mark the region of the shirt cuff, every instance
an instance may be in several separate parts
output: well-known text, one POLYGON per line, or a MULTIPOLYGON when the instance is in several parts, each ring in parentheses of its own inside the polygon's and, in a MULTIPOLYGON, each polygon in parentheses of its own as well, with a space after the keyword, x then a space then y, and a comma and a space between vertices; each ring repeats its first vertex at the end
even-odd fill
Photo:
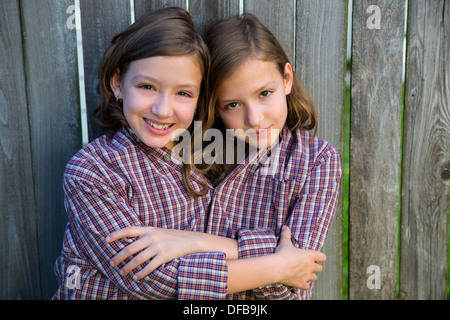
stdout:
POLYGON ((178 300, 214 300, 225 299, 227 291, 228 273, 228 268, 225 259, 225 254, 221 252, 215 252, 211 253, 205 253, 193 254, 180 258, 180 264, 178 270, 178 300))
POLYGON ((273 230, 268 228, 258 228, 254 229, 240 229, 237 231, 238 245, 238 258, 241 259, 249 258, 273 254, 277 245, 278 240, 273 230))

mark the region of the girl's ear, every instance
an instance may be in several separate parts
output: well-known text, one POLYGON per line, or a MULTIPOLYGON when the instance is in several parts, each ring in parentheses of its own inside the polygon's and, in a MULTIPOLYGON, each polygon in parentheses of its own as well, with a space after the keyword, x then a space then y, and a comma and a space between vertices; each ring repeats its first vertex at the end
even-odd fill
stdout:
POLYGON ((293 71, 292 67, 290 63, 286 63, 284 69, 284 75, 285 93, 287 95, 289 95, 291 92, 293 81, 293 71))
POLYGON ((110 81, 110 86, 117 100, 118 99, 123 99, 121 98, 122 94, 122 86, 120 76, 120 72, 118 68, 117 70, 111 78, 110 81))

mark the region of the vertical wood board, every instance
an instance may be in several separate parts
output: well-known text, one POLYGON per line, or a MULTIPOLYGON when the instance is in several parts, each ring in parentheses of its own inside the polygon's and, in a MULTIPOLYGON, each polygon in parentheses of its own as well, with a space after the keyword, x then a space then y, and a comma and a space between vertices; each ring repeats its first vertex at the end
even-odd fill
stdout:
POLYGON ((0 292, 0 299, 32 299, 40 296, 40 279, 38 263, 38 247, 36 242, 37 232, 37 222, 33 184, 33 177, 29 123, 27 108, 25 71, 23 63, 23 53, 21 24, 19 0, 6 2, 0 6, 0 67, 0 241, 1 245, 0 278, 1 287, 0 292))
MULTIPOLYGON (((295 45, 296 51, 296 72, 302 84, 314 102, 318 116, 318 136, 332 144, 339 151, 342 167, 344 160, 344 134, 343 130, 345 105, 346 42, 347 24, 346 25, 347 7, 346 1, 319 1, 303 0, 296 3, 296 41, 295 45)), ((320 273, 315 286, 313 299, 342 299, 343 270, 342 251, 343 238, 342 229, 342 220, 343 178, 341 180, 339 200, 333 222, 322 251, 327 255, 327 261, 324 265, 324 270, 320 273)))
POLYGON ((80 113, 78 87, 76 44, 75 28, 69 29, 66 24, 69 16, 66 12, 73 1, 66 0, 56 2, 52 0, 29 0, 21 5, 23 22, 25 62, 27 82, 27 94, 30 119, 31 144, 34 179, 34 190, 36 199, 38 232, 33 240, 38 242, 40 272, 43 299, 49 298, 56 288, 56 281, 53 270, 54 263, 61 250, 64 228, 67 220, 63 204, 62 178, 66 163, 81 146, 80 113))
POLYGON ((349 299, 394 299, 396 295, 398 229, 398 216, 401 110, 403 37, 405 1, 400 0, 390 1, 364 1, 353 2, 352 65, 351 92, 350 186, 349 225, 349 299), (378 10, 380 29, 372 28, 370 16, 378 13, 367 9, 374 4, 378 10), (378 267, 380 284, 379 288, 369 283, 374 278, 369 278, 372 266, 378 267))
POLYGON ((405 90, 404 154, 402 170, 402 199, 400 299, 446 299, 447 276, 448 220, 450 181, 450 45, 450 3, 446 1, 423 1, 409 0, 407 64, 407 78, 405 90))

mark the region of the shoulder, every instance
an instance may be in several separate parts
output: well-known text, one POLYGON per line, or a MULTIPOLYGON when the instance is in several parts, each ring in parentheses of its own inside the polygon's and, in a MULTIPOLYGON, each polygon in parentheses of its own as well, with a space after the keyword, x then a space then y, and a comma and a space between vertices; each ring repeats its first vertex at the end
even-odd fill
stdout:
POLYGON ((94 140, 76 153, 69 161, 66 166, 64 174, 64 178, 79 178, 87 180, 91 180, 102 179, 103 176, 115 171, 121 167, 121 163, 123 159, 127 159, 129 154, 136 152, 134 142, 121 130, 117 132, 104 135, 94 140))
POLYGON ((286 158, 285 162, 293 173, 294 177, 306 179, 315 168, 325 165, 330 168, 328 169, 336 172, 336 174, 340 176, 341 167, 339 153, 335 147, 329 142, 314 135, 310 132, 305 130, 297 129, 297 130, 286 132, 283 137, 286 141, 282 142, 285 144, 284 149, 286 153, 286 158))

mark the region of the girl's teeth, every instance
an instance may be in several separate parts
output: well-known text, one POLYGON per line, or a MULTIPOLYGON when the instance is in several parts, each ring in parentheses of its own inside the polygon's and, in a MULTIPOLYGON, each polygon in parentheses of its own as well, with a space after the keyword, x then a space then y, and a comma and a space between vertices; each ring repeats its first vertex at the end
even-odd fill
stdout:
POLYGON ((164 130, 170 127, 172 125, 170 124, 162 125, 154 123, 149 120, 146 119, 145 121, 151 126, 156 129, 160 130, 164 130))

